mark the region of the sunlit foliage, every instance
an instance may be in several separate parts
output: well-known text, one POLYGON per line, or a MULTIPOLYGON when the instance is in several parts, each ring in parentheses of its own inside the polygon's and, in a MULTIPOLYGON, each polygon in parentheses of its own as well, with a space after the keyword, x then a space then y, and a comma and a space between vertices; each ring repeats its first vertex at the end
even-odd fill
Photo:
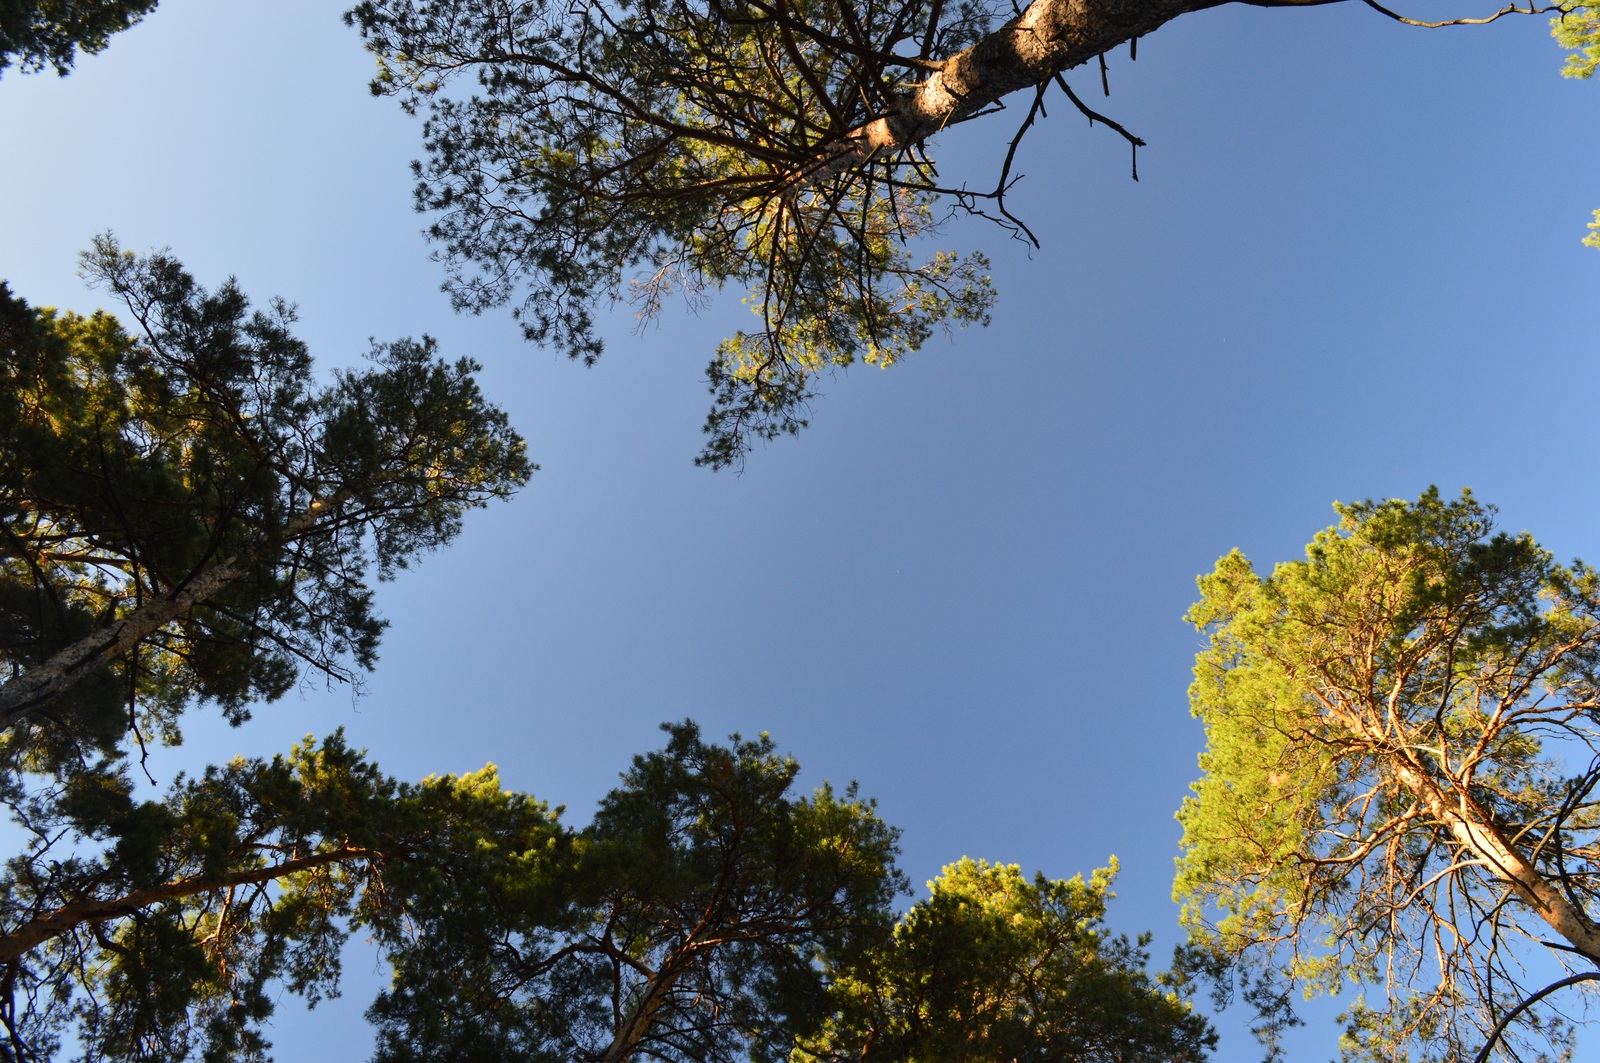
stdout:
POLYGON ((801 1039, 791 1063, 844 1063, 850 1061, 949 1063, 971 1060, 1070 1060, 1079 1063, 1117 1063, 1144 1060, 1186 1063, 1204 1058, 1216 1040, 1205 1020, 1191 1011, 1179 986, 1147 974, 1146 938, 1134 941, 1110 933, 1103 924, 1115 865, 1085 879, 1051 880, 1040 874, 1029 881, 1017 867, 963 858, 928 884, 929 894, 899 920, 892 937, 832 984, 834 1012, 819 1030, 801 1039))
POLYGON ((1562 47, 1571 51, 1562 72, 1564 76, 1582 79, 1589 79, 1600 64, 1600 9, 1592 5, 1574 5, 1571 9, 1552 19, 1552 33, 1562 47))
MULTIPOLYGON (((1560 565, 1529 536, 1493 532, 1492 511, 1467 494, 1448 503, 1432 490, 1417 500, 1336 506, 1342 520, 1310 543, 1305 560, 1281 564, 1265 579, 1236 551, 1200 580, 1201 599, 1188 616, 1209 638, 1196 663, 1190 701, 1208 736, 1201 777, 1179 815, 1185 833, 1176 889, 1195 939, 1284 991, 1361 992, 1346 1015, 1348 1055, 1441 1060, 1471 1057, 1501 1017, 1565 961, 1591 972, 1600 961, 1600 625, 1600 578, 1584 564, 1560 565)), ((1568 1031, 1559 1011, 1521 1012, 1511 1045, 1565 1044, 1568 1031)))

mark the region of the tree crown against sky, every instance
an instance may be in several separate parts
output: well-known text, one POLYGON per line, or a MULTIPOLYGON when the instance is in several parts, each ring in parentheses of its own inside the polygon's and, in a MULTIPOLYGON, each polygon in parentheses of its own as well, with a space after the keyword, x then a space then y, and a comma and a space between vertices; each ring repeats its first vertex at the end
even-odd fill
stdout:
MULTIPOLYGON (((743 290, 760 323, 723 342, 707 370, 714 401, 700 463, 737 466, 751 443, 803 428, 818 373, 859 361, 886 366, 921 346, 938 327, 987 322, 993 295, 984 257, 938 251, 918 261, 942 220, 957 211, 989 216, 1021 238, 1034 236, 1005 206, 1017 145, 1054 94, 1139 146, 1138 137, 1087 104, 1065 75, 1098 59, 1104 85, 1106 55, 1186 13, 1217 6, 1220 0, 1174 0, 1136 5, 1038 0, 1018 13, 1001 4, 936 0, 692 0, 559 4, 530 0, 366 0, 347 13, 380 61, 373 91, 399 96, 407 110, 427 110, 416 198, 449 272, 448 287, 459 309, 476 311, 511 302, 528 338, 590 361, 600 353, 593 315, 598 302, 628 299, 648 318, 676 295, 695 305, 726 285, 743 290), (1026 103, 990 188, 947 184, 939 175, 930 138, 948 126, 1001 111, 1014 93, 1026 103)), ((1522 13, 1553 13, 1574 74, 1591 71, 1600 35, 1590 7, 1554 2, 1522 13)), ((1516 10, 1427 24, 1372 5, 1379 13, 1419 26, 1489 21, 1516 10)), ((1304 0, 1259 0, 1257 7, 1306 7, 1304 0)))
POLYGON ((354 929, 368 930, 395 973, 372 1007, 380 1060, 726 1060, 963 1060, 1002 1045, 1019 1058, 1070 1058, 1091 1063, 1203 1059, 1216 1037, 1188 1005, 1184 982, 1148 973, 1145 948, 1104 930, 1111 871, 1069 881, 1025 880, 1016 867, 961 860, 930 885, 931 893, 896 922, 892 902, 906 887, 894 863, 896 835, 852 789, 793 793, 797 765, 765 739, 708 744, 688 722, 670 726, 666 748, 637 758, 585 829, 567 828, 546 805, 503 787, 494 769, 399 784, 336 735, 267 760, 238 759, 176 783, 163 799, 137 800, 126 775, 84 777, 13 807, 27 840, 0 880, 0 1056, 45 1061, 75 1047, 91 1060, 266 1060, 266 1023, 285 989, 314 1003, 339 991, 341 947, 354 929))
POLYGON ((1558 1008, 1513 1009, 1565 963, 1592 979, 1600 968, 1600 727, 1600 576, 1584 564, 1560 565, 1529 536, 1493 531, 1492 511, 1467 494, 1448 502, 1432 490, 1417 501, 1338 505, 1341 522, 1315 537, 1303 561, 1282 563, 1264 578, 1236 551, 1200 580, 1201 598, 1189 617, 1210 639, 1197 659, 1190 703, 1207 730, 1201 777, 1179 815, 1184 832, 1176 891, 1195 939, 1283 992, 1364 990, 1346 1014, 1345 1052, 1351 1057, 1465 1059, 1478 1052, 1503 1018, 1515 1017, 1510 1046, 1567 1045, 1572 1030, 1558 1008))
POLYGON ((395 978, 369 1014, 379 1024, 379 1060, 391 1063, 468 1059, 727 1061, 881 1060, 887 1063, 975 1058, 1076 1059, 1091 1063, 1144 1059, 1199 1060, 1215 1043, 1209 1024, 1188 1007, 1186 983, 1149 973, 1144 947, 1104 930, 1111 872, 1066 881, 1026 880, 1016 867, 963 860, 928 885, 932 894, 896 921, 891 903, 906 887, 894 861, 897 835, 855 791, 822 786, 807 797, 793 793, 798 764, 776 754, 770 738, 707 744, 692 723, 670 725, 667 748, 638 758, 574 842, 575 861, 564 885, 545 873, 507 878, 505 888, 424 888, 379 933, 395 957, 395 978))
POLYGON ((233 282, 207 293, 167 254, 136 258, 105 237, 84 257, 85 270, 122 300, 138 331, 130 334, 114 317, 37 310, 7 292, 0 307, 0 377, 0 658, 9 673, 0 684, 0 722, 6 770, 49 774, 95 755, 114 757, 130 732, 176 740, 179 713, 196 699, 216 703, 234 720, 290 689, 306 669, 345 682, 373 664, 383 623, 374 609, 370 577, 385 578, 458 534, 466 511, 511 494, 531 474, 522 440, 473 382, 474 363, 439 360, 430 339, 374 345, 370 367, 315 381, 310 354, 292 334, 293 309, 279 300, 256 311, 233 282))
POLYGON ((134 25, 157 6, 158 0, 0 0, 0 74, 13 65, 25 72, 41 70, 48 66, 63 76, 70 72, 78 52, 95 53, 107 47, 110 36, 134 25))
POLYGON ((1018 867, 965 858, 928 883, 929 896, 915 904, 896 924, 892 938, 829 987, 835 1008, 820 1028, 799 1040, 791 1063, 842 1063, 854 1061, 1073 1060, 1107 1063, 1148 1059, 1182 1063, 1204 1059, 1216 1045, 1215 1031, 1187 1005, 1185 982, 1169 974, 1148 974, 1147 936, 1135 941, 1108 931, 1104 921, 1116 865, 1068 880, 1051 880, 1041 873, 1029 880, 1018 867))
POLYGON ((389 876, 406 867, 405 883, 492 882, 509 889, 508 869, 525 875, 568 852, 570 838, 544 805, 502 788, 493 768, 406 785, 389 778, 338 734, 265 761, 240 758, 174 784, 162 799, 136 798, 127 772, 80 773, 59 786, 7 801, 25 841, 0 880, 0 1057, 17 1061, 46 1060, 74 1047, 89 1060, 261 1060, 269 1057, 265 1025, 285 989, 313 1004, 339 992, 341 948, 355 926, 378 919, 396 902, 389 876))
POLYGON ((580 1061, 782 1059, 797 1032, 814 1023, 825 1004, 826 969, 851 960, 887 933, 892 901, 905 885, 894 865, 896 835, 853 790, 839 794, 825 786, 808 797, 792 794, 798 764, 777 754, 770 738, 713 745, 687 723, 672 726, 665 750, 637 757, 620 786, 603 799, 592 824, 575 838, 579 860, 563 878, 511 873, 498 888, 470 882, 397 885, 407 903, 395 908, 396 921, 375 928, 395 957, 395 979, 370 1012, 379 1029, 379 1061, 521 1058, 580 1061))

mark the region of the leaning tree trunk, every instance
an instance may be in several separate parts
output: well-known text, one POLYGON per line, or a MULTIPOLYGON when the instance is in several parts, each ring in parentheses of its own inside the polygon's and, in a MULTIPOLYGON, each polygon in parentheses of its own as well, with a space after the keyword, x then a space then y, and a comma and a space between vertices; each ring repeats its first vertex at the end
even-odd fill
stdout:
POLYGON ((1464 793, 1454 800, 1436 780, 1407 759, 1398 756, 1395 766, 1396 777, 1449 832, 1460 846, 1480 858, 1494 876, 1521 899, 1544 922, 1582 954, 1600 964, 1600 932, 1586 912, 1536 868, 1505 836, 1490 816, 1464 793))
MULTIPOLYGON (((1083 64, 1155 30, 1181 15, 1218 6, 1235 0, 1035 0, 1018 15, 974 45, 944 60, 938 70, 898 98, 889 113, 852 132, 825 152, 817 167, 797 178, 806 182, 844 171, 879 156, 891 154, 919 144, 941 130, 990 107, 1013 92, 1048 84, 1057 74, 1083 64)), ((1259 6, 1284 7, 1314 6, 1343 0, 1243 0, 1259 6)))
MULTIPOLYGON (((140 642, 187 613, 242 576, 252 559, 249 553, 205 565, 165 595, 146 602, 0 686, 0 732, 10 729, 31 712, 55 699, 97 669, 135 648, 140 642)), ((313 502, 283 528, 282 540, 287 543, 314 531, 316 523, 349 499, 350 491, 340 491, 327 500, 313 502)))
POLYGON ((689 964, 689 954, 695 946, 692 941, 673 954, 647 982, 643 990, 623 1015, 610 1044, 600 1059, 600 1063, 625 1063, 633 1057, 641 1041, 648 1035, 657 1015, 689 964))
POLYGON ((9 729, 34 710, 48 703, 102 666, 134 648, 138 643, 183 615, 239 577, 241 569, 232 558, 204 568, 166 596, 148 601, 119 619, 68 646, 0 687, 0 732, 9 729))

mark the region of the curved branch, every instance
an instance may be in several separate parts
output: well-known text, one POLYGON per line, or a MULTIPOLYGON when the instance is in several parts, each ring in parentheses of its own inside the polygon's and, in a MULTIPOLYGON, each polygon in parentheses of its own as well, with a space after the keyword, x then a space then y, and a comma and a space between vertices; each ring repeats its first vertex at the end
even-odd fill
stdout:
POLYGON ((1433 22, 1412 19, 1401 15, 1383 6, 1374 0, 1362 0, 1367 6, 1392 19, 1406 25, 1423 28, 1441 28, 1453 26, 1466 26, 1485 25, 1511 14, 1524 14, 1529 15, 1555 13, 1565 13, 1570 7, 1566 4, 1553 4, 1536 8, 1531 1, 1527 8, 1519 8, 1513 3, 1489 16, 1480 18, 1465 18, 1433 22))
POLYGON ((1524 999, 1498 1022, 1483 1047, 1474 1059, 1473 1063, 1487 1063, 1491 1052, 1509 1025, 1516 1017, 1543 998, 1560 989, 1585 981, 1600 980, 1600 971, 1578 973, 1553 983, 1524 999))
POLYGON ((85 923, 97 923, 126 916, 153 904, 234 886, 269 882, 299 872, 338 863, 373 858, 372 850, 347 845, 310 856, 228 874, 216 879, 181 879, 107 900, 78 900, 31 920, 0 936, 0 964, 11 963, 44 942, 63 935, 85 923))

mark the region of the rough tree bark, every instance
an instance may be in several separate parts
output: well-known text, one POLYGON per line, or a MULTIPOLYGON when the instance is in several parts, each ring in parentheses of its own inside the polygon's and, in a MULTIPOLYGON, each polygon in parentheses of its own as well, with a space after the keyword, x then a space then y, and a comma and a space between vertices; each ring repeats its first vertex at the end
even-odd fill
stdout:
MULTIPOLYGON (((1131 0, 1034 0, 1022 12, 973 46, 932 64, 929 77, 898 97, 889 112, 862 127, 819 158, 817 167, 803 176, 810 181, 919 145, 944 128, 975 116, 1015 92, 1047 86, 1057 76, 1150 33, 1179 16, 1233 3, 1272 8, 1298 8, 1350 2, 1346 0, 1154 0, 1145 4, 1131 0)), ((1524 10, 1509 6, 1486 18, 1425 22, 1404 18, 1380 8, 1384 14, 1412 25, 1432 27, 1484 23, 1510 13, 1542 13, 1562 9, 1563 5, 1530 5, 1524 10)))
MULTIPOLYGON (((864 127, 854 139, 851 149, 835 159, 831 167, 839 171, 870 159, 918 145, 944 128, 967 119, 1020 90, 1048 84, 1054 76, 1149 33, 1182 14, 1218 6, 1231 0, 1157 0, 1148 4, 1122 0, 1036 0, 1014 18, 975 45, 942 61, 926 80, 899 97, 892 111, 864 127)), ((1339 0, 1312 0, 1318 4, 1339 0)))

